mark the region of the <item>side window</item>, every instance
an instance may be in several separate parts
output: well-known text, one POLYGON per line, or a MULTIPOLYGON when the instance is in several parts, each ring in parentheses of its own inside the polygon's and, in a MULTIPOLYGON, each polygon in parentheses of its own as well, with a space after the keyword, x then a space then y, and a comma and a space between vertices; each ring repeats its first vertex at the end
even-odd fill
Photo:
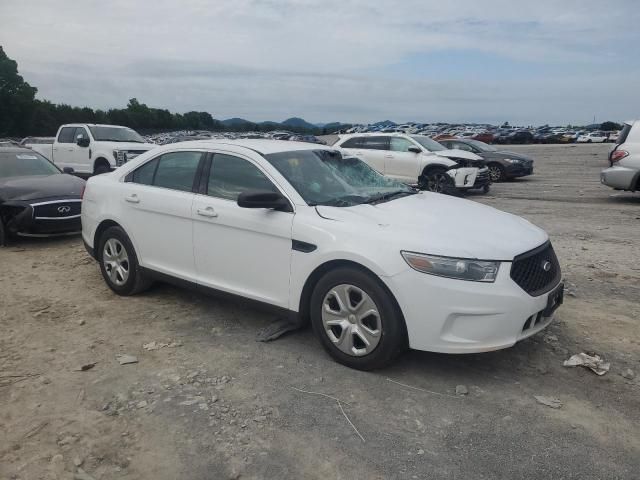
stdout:
POLYGON ((202 152, 193 152, 185 151, 164 154, 159 158, 152 185, 160 187, 189 192, 193 191, 193 185, 199 163, 202 156, 202 152))
POLYGON ((341 148, 360 148, 361 146, 361 138, 357 137, 355 138, 351 138, 344 142, 341 146, 341 148))
POLYGON ((391 137, 390 142, 390 150, 398 152, 408 152, 409 147, 417 147, 412 142, 404 138, 400 137, 391 137))
POLYGON ((215 154, 213 158, 208 184, 207 194, 211 196, 235 201, 240 193, 248 191, 265 191, 276 192, 278 191, 271 181, 255 166, 248 161, 238 157, 222 154, 215 154))
POLYGON ((473 147, 472 147, 467 144, 459 142, 454 142, 452 148, 470 152, 473 152, 473 147))
POLYGON ((75 143, 74 134, 75 130, 76 132, 76 127, 65 127, 61 129, 61 130, 58 137, 58 142, 61 143, 75 143))
POLYGON ((362 144, 363 142, 362 148, 366 149, 377 150, 389 150, 389 137, 385 136, 374 136, 370 137, 362 137, 362 144))
POLYGON ((74 143, 76 140, 77 142, 78 136, 82 136, 82 138, 89 138, 88 134, 85 128, 83 127, 77 127, 74 134, 73 139, 74 143))
POLYGON ((158 158, 146 163, 132 172, 127 176, 127 181, 129 182, 146 185, 153 185, 153 181, 156 170, 158 163, 158 158))

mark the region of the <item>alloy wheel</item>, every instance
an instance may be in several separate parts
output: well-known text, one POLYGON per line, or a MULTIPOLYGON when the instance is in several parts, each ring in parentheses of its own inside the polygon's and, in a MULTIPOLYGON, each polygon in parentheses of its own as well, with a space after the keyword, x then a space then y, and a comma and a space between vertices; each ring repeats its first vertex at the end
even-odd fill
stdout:
POLYGON ((449 183, 449 178, 447 174, 443 172, 438 172, 429 176, 427 182, 427 190, 437 193, 442 193, 446 191, 447 186, 449 183))
POLYGON ((362 356, 371 353, 379 344, 382 331, 382 320, 378 308, 372 298, 363 290, 353 285, 343 284, 334 287, 325 295, 322 305, 322 322, 326 335, 339 350, 351 356, 362 356))
POLYGON ((489 172, 490 178, 492 182, 497 182, 501 179, 502 175, 502 171, 501 171, 500 167, 499 167, 495 165, 491 165, 490 167, 489 165, 489 172))
POLYGON ((102 256, 105 269, 109 278, 114 285, 121 286, 125 284, 129 278, 130 268, 130 264, 128 255, 122 243, 118 240, 114 238, 110 238, 105 243, 102 256))

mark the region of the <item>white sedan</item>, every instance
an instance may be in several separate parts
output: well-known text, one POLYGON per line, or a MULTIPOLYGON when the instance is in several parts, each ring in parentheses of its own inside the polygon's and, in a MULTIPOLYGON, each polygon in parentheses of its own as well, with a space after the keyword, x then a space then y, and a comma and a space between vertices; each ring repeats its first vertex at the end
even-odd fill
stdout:
POLYGON ((603 143, 608 140, 608 136, 602 132, 593 132, 585 134, 579 135, 576 140, 577 143, 603 143))
POLYGON ((220 292, 270 306, 302 325, 309 321, 325 349, 339 362, 358 369, 380 368, 388 364, 406 348, 453 353, 483 352, 508 347, 548 326, 563 297, 560 267, 546 233, 522 218, 468 200, 419 191, 383 176, 356 158, 345 158, 335 149, 311 144, 268 140, 196 141, 160 147, 143 154, 113 172, 91 178, 86 185, 82 214, 83 237, 87 250, 99 263, 106 284, 119 295, 132 295, 149 287, 157 279, 210 292, 220 292))

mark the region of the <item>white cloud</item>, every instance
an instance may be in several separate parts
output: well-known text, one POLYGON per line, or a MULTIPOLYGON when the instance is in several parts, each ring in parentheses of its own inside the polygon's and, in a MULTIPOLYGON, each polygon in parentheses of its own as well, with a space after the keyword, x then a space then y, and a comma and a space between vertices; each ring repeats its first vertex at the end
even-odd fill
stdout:
POLYGON ((638 73, 638 53, 617 47, 626 37, 637 40, 638 13, 632 0, 606 2, 588 0, 519 2, 513 0, 440 2, 408 0, 402 2, 281 0, 183 1, 13 1, 4 0, 0 6, 0 44, 18 63, 27 80, 39 87, 41 97, 73 104, 100 107, 121 106, 134 96, 150 105, 181 111, 190 109, 207 110, 217 117, 242 116, 257 120, 279 119, 296 114, 312 120, 372 121, 383 118, 430 120, 467 120, 576 121, 592 114, 635 116, 629 109, 640 107, 620 98, 621 88, 637 99, 633 83, 624 75, 623 64, 631 76, 638 73), (514 62, 514 69, 536 70, 537 66, 575 64, 580 74, 557 73, 525 80, 490 79, 490 72, 483 72, 482 79, 471 82, 452 73, 439 74, 437 68, 422 74, 399 73, 391 67, 412 56, 455 50, 535 62, 528 65, 514 62), (610 67, 619 56, 619 71, 610 67), (605 59, 608 66, 597 69, 605 59), (593 83, 583 72, 594 77, 593 83))

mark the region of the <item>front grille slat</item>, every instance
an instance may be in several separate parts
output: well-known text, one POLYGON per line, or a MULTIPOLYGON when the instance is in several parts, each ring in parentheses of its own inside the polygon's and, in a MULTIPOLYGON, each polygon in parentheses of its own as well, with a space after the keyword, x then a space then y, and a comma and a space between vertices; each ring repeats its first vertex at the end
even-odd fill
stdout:
POLYGON ((561 275, 560 265, 551 243, 547 243, 535 249, 520 255, 515 258, 512 264, 510 275, 513 280, 517 284, 531 296, 538 296, 548 292, 559 283, 561 275), (544 266, 547 261, 550 267, 545 271, 544 266))

